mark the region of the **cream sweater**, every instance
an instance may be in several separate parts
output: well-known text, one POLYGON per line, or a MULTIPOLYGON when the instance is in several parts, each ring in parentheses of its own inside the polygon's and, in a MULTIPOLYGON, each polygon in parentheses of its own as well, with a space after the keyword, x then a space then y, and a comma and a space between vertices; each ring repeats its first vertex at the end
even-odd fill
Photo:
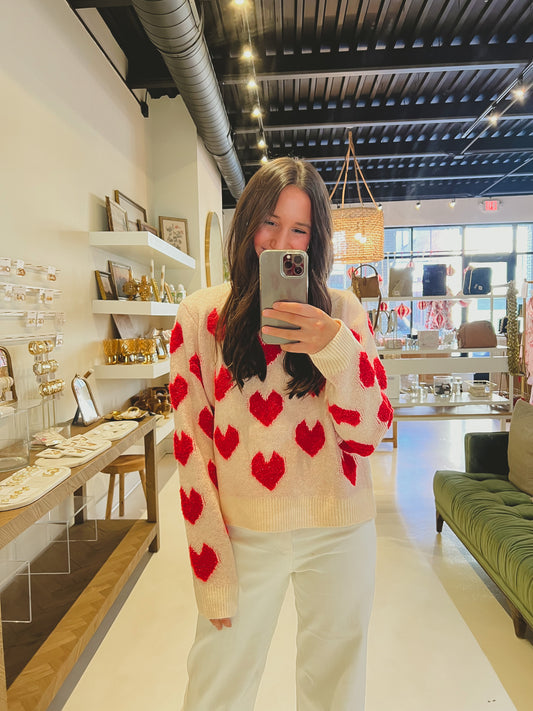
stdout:
POLYGON ((392 409, 385 395, 386 375, 377 354, 365 310, 351 292, 332 290, 333 316, 342 324, 336 336, 324 349, 310 357, 327 381, 319 395, 288 399, 286 388, 288 377, 283 368, 283 353, 279 347, 263 345, 267 363, 267 374, 264 383, 257 377, 247 381, 242 391, 234 384, 214 338, 215 326, 230 289, 227 284, 195 292, 180 304, 171 340, 171 400, 175 413, 174 453, 180 466, 181 502, 186 528, 199 613, 209 618, 232 617, 237 609, 238 583, 227 524, 262 531, 284 531, 308 527, 348 526, 370 520, 375 514, 368 458, 383 437, 392 419, 392 409))

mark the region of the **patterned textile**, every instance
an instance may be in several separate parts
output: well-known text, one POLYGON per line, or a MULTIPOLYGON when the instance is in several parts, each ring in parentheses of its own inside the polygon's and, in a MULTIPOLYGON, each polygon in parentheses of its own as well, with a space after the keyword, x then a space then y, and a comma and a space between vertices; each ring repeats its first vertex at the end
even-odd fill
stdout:
POLYGON ((171 400, 175 413, 174 453, 180 466, 181 498, 199 613, 209 618, 231 617, 236 613, 238 584, 227 525, 262 531, 283 531, 314 527, 347 526, 372 519, 375 513, 368 457, 384 437, 394 414, 385 393, 386 376, 374 344, 365 310, 351 292, 332 290, 333 316, 342 325, 334 339, 311 359, 326 379, 321 393, 300 399, 287 397, 288 376, 283 367, 283 353, 279 347, 262 344, 267 365, 265 381, 251 377, 240 391, 223 362, 220 345, 214 340, 218 318, 229 292, 228 284, 197 291, 180 304, 171 340, 171 400))

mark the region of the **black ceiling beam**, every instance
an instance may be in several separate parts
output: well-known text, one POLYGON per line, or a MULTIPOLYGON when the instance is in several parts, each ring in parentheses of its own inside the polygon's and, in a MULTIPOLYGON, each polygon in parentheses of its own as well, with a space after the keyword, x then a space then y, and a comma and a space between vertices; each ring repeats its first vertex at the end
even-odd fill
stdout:
POLYGON ((67 0, 70 6, 73 10, 95 8, 112 8, 132 5, 132 0, 67 0))
MULTIPOLYGON (((359 144, 355 146, 358 160, 363 161, 379 159, 388 160, 409 159, 439 157, 459 155, 466 144, 466 139, 455 139, 444 142, 440 141, 424 141, 421 146, 416 142, 405 142, 407 141, 380 143, 381 142, 359 144)), ((533 152, 533 140, 529 137, 479 138, 464 156, 492 154, 527 153, 533 152)), ((345 158, 346 148, 344 144, 333 146, 269 147, 269 157, 274 158, 290 154, 315 163, 334 161, 342 162, 345 158)), ((243 167, 258 164, 261 156, 259 150, 255 148, 238 150, 243 167)))
MULTIPOLYGON (((398 49, 353 51, 338 51, 322 52, 318 49, 312 53, 277 54, 268 56, 265 48, 254 45, 256 56, 254 60, 257 82, 315 79, 330 76, 347 77, 427 73, 434 72, 514 69, 529 63, 532 57, 531 45, 525 44, 511 44, 440 47, 426 47, 411 49, 398 49)), ((214 68, 223 85, 247 82, 248 76, 237 49, 226 58, 213 60, 214 68)))
MULTIPOLYGON (((318 109, 266 111, 263 117, 264 131, 289 131, 330 128, 352 128, 368 126, 392 126, 418 124, 466 123, 476 120, 480 112, 479 102, 462 102, 456 101, 437 104, 416 104, 372 107, 372 106, 331 109, 318 109)), ((258 133, 257 123, 249 115, 242 113, 229 115, 235 134, 258 133)), ((498 121, 533 119, 533 99, 531 98, 523 105, 516 104, 504 115, 498 121)))

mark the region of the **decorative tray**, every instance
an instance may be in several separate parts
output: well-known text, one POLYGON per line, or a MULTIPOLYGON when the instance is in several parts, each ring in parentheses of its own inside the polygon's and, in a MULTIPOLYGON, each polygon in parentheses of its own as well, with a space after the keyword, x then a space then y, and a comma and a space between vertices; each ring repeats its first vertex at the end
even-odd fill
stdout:
POLYGON ((107 439, 112 441, 120 439, 130 432, 136 429, 139 426, 135 420, 126 420, 122 421, 110 421, 99 425, 92 429, 89 433, 91 437, 95 436, 107 439))
POLYGON ((67 478, 71 472, 68 466, 44 467, 33 465, 19 470, 0 482, 0 512, 25 506, 34 502, 67 478))
POLYGON ((131 421, 133 420, 140 421, 149 414, 147 410, 143 410, 139 408, 135 407, 130 407, 129 409, 122 412, 118 411, 114 411, 108 414, 104 415, 104 419, 111 421, 123 421, 127 420, 131 421))
POLYGON ((43 450, 35 462, 36 466, 49 467, 57 463, 59 466, 74 467, 79 466, 89 461, 110 447, 112 443, 109 439, 97 438, 87 438, 84 436, 77 436, 66 440, 56 447, 43 450))

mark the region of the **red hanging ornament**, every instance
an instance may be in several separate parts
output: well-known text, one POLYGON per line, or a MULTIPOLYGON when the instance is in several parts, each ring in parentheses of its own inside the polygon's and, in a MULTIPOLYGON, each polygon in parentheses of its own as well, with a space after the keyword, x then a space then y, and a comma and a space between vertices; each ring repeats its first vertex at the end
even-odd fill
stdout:
POLYGON ((411 309, 404 304, 402 302, 396 309, 398 316, 402 319, 407 316, 411 313, 411 309))

